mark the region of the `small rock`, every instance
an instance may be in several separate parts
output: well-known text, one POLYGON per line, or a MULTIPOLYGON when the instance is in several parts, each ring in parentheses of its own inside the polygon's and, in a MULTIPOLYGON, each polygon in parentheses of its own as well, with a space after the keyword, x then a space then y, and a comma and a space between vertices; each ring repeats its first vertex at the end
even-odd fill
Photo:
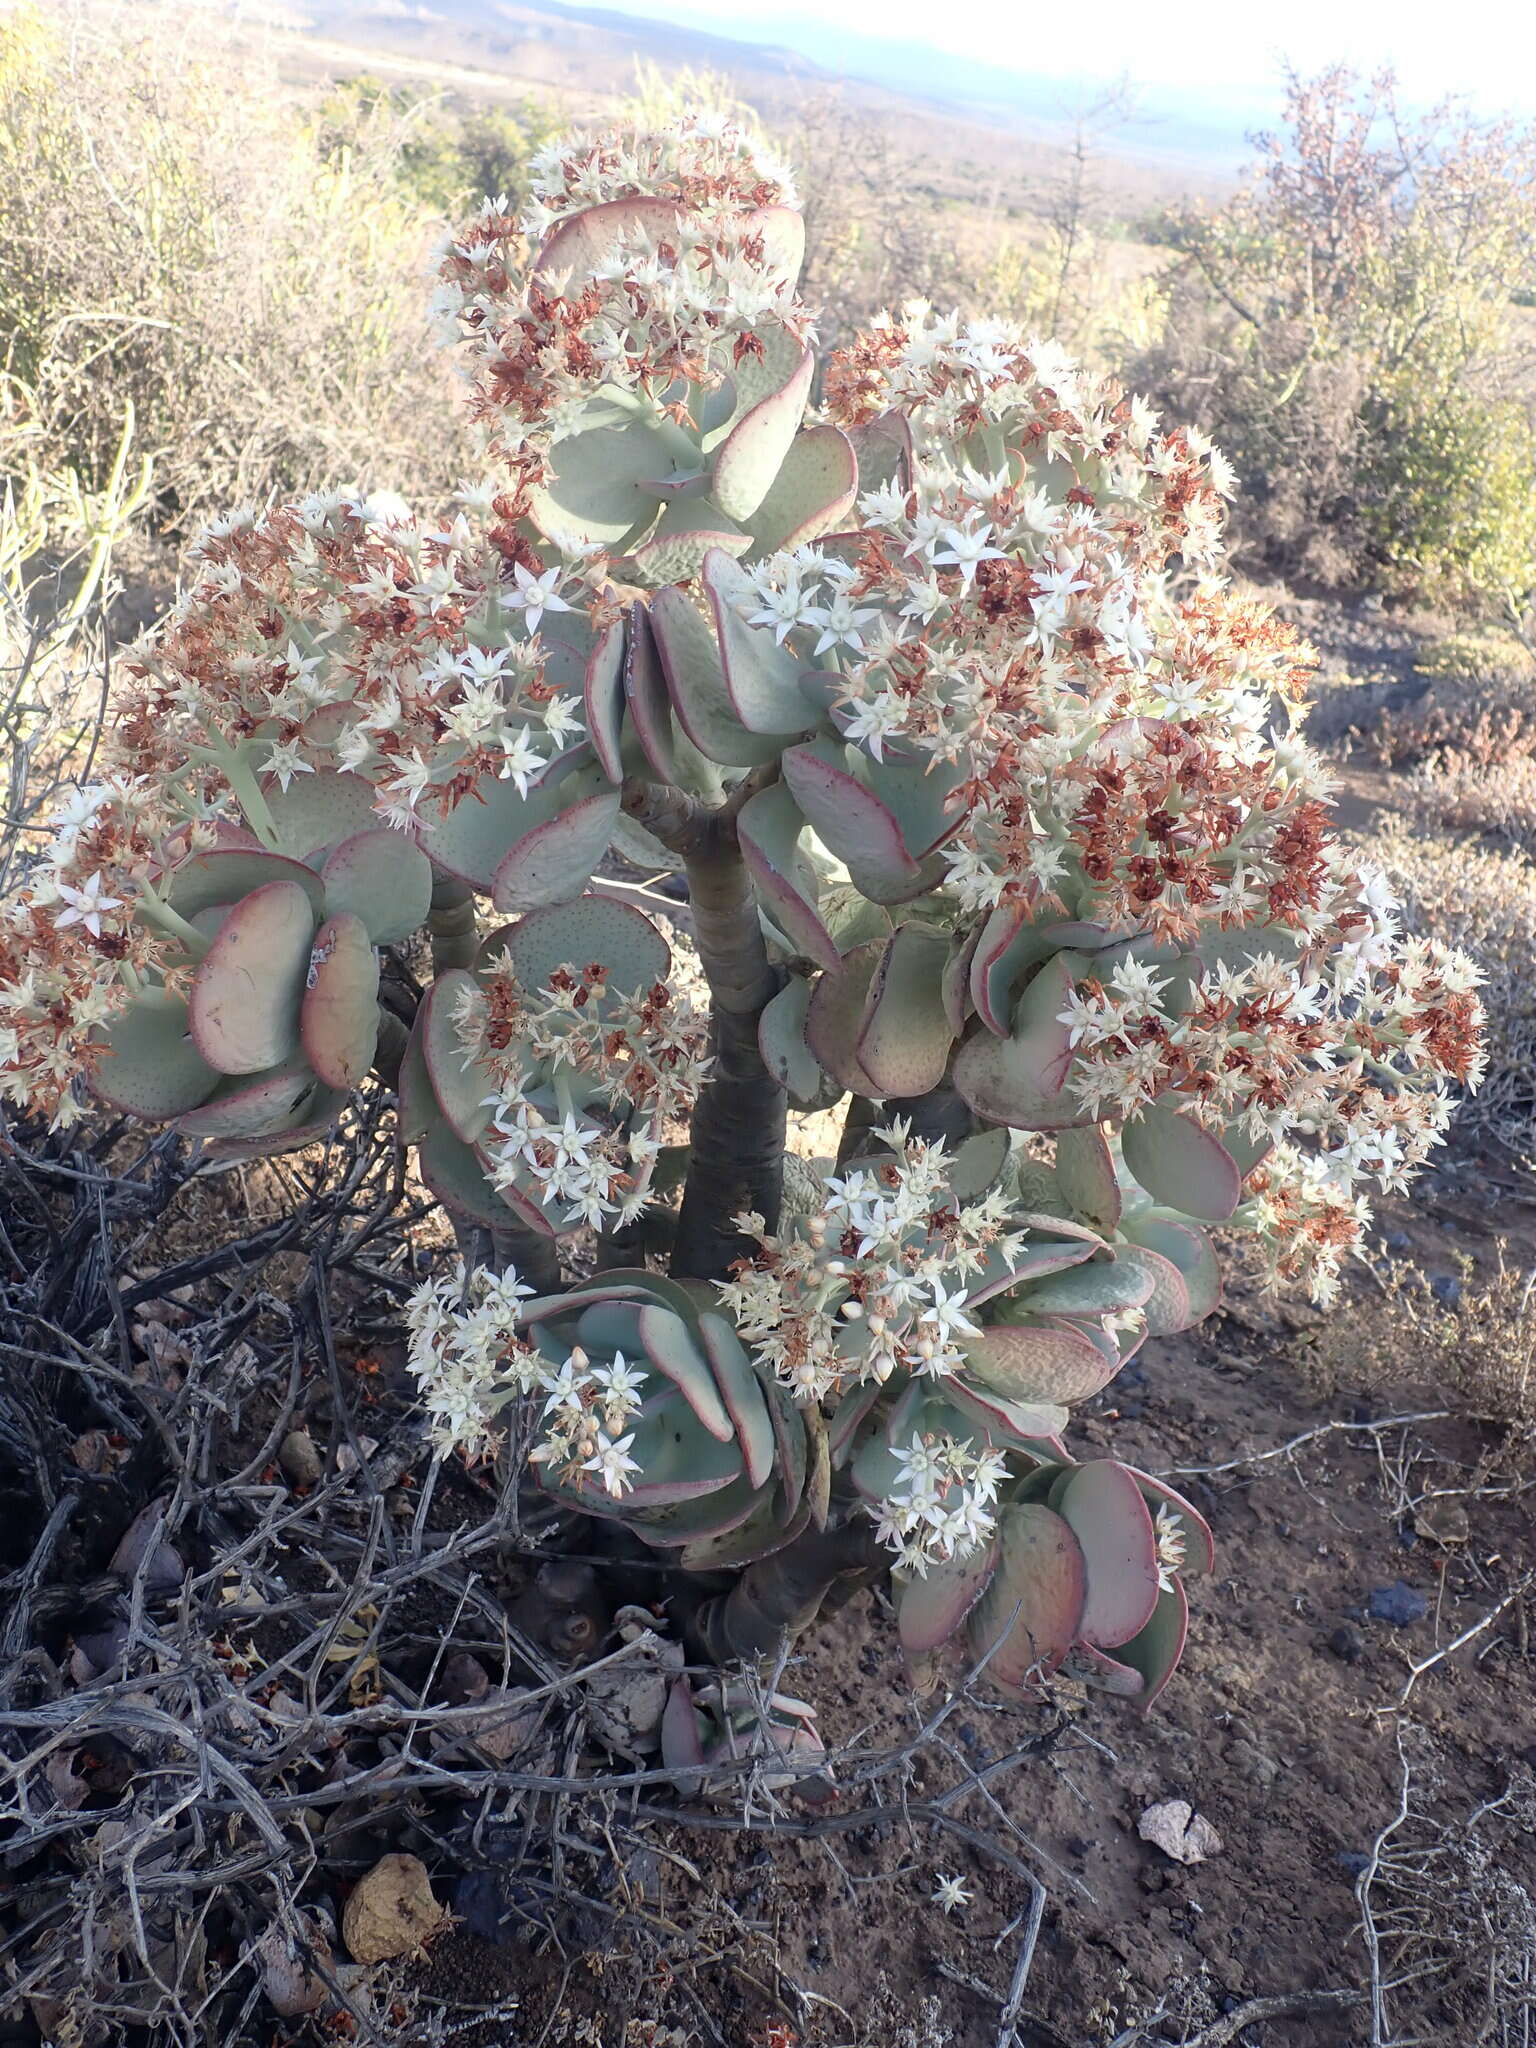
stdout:
POLYGON ((456 1652, 445 1661, 440 1671, 437 1689, 444 1703, 461 1705, 483 1699, 489 1690, 489 1677, 484 1667, 476 1657, 467 1652, 456 1652))
POLYGON ((349 1443, 339 1446, 336 1458, 336 1470, 339 1475, 347 1475, 357 1472, 363 1463, 379 1449, 379 1441, 371 1436, 365 1434, 358 1437, 356 1447, 349 1443))
POLYGON ((80 1471, 94 1477, 108 1476, 123 1462, 126 1455, 126 1447, 115 1446, 108 1432, 100 1428, 83 1432, 69 1446, 69 1456, 80 1471))
POLYGON ((1221 1852, 1223 1844, 1215 1828, 1185 1800, 1169 1800, 1148 1807, 1139 1818, 1137 1831, 1141 1838, 1159 1848, 1174 1861, 1184 1864, 1195 1864, 1221 1852))
POLYGON ((316 2011, 330 1995, 324 1979, 308 1966, 299 1951, 301 1944, 312 1960, 329 1970, 333 1970, 333 1955, 325 1935, 311 1915, 301 1914, 300 1939, 297 1943, 283 1927, 270 1927, 257 1944, 257 1954, 263 1962, 263 1989, 268 2000, 281 2017, 292 2018, 316 2011))
POLYGON ((445 1921, 446 1913, 433 1894, 426 1866, 414 1855, 395 1853, 385 1856, 357 1883, 344 1908, 342 1934, 347 1947, 355 1961, 366 1964, 388 1960, 420 1950, 445 1921))
POLYGON ((1276 1759, 1252 1743, 1239 1740, 1230 1744, 1225 1753, 1227 1762, 1234 1770, 1264 1789, 1271 1787, 1279 1777, 1281 1767, 1276 1759))
POLYGON ((1410 1625, 1423 1619, 1428 1612, 1428 1600, 1424 1594, 1398 1580, 1390 1586, 1371 1589, 1368 1600, 1368 1613, 1372 1619, 1381 1620, 1400 1627, 1410 1625))
POLYGON ((164 1539, 162 1532, 167 1503, 155 1501, 141 1511, 125 1532, 111 1559, 110 1569, 129 1580, 135 1579, 142 1566, 146 1591, 152 1594, 168 1592, 180 1586, 185 1576, 186 1566, 178 1550, 164 1539))
POLYGON ((1359 1877, 1370 1867, 1371 1858, 1366 1853, 1354 1851, 1342 1851, 1337 1855, 1336 1862, 1345 1873, 1352 1877, 1359 1877))
POLYGON ((1355 1662, 1364 1654, 1365 1644, 1361 1631, 1352 1624, 1344 1623, 1333 1630, 1328 1639, 1328 1647, 1332 1653, 1345 1662, 1355 1662))
POLYGON ((278 1454, 278 1464, 291 1485, 296 1488, 311 1489, 319 1484, 323 1476, 324 1461, 308 1430, 293 1430, 283 1438, 278 1454))
POLYGON ((1444 1305, 1453 1308, 1459 1305, 1462 1292, 1462 1283, 1458 1277, 1449 1275, 1437 1275, 1430 1278, 1430 1290, 1433 1297, 1444 1305))

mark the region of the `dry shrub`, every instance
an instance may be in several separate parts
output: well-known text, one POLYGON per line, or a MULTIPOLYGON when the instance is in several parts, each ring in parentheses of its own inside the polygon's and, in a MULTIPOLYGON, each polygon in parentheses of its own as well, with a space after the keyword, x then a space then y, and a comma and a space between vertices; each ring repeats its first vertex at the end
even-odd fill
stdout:
POLYGON ((0 20, 0 330, 7 338, 0 383, 32 416, 27 459, 49 472, 73 471, 93 490, 108 476, 131 400, 137 416, 137 449, 154 460, 160 521, 174 529, 230 502, 337 481, 434 492, 463 471, 466 450, 442 424, 456 414, 422 345, 423 267, 433 223, 400 189, 397 127, 373 123, 366 145, 328 154, 261 55, 243 45, 237 54, 184 20, 173 39, 131 11, 66 15, 23 9, 0 20))
POLYGON ((1491 1423, 1527 1444, 1536 1434, 1536 1276, 1511 1262, 1507 1245, 1499 1242, 1492 1271, 1479 1279, 1470 1259, 1462 1261, 1460 1288, 1437 1291, 1417 1266, 1407 1261, 1382 1266, 1379 1275, 1383 1292, 1365 1315, 1326 1319, 1309 1331, 1299 1362, 1313 1393, 1332 1395, 1342 1387, 1367 1387, 1374 1393, 1425 1395, 1471 1418, 1491 1423))
POLYGON ((1482 993, 1489 1015, 1489 1071, 1480 1091, 1463 1102, 1457 1113, 1460 1132, 1495 1140, 1523 1157, 1536 1154, 1536 864, 1522 853, 1493 850, 1478 843, 1415 831, 1401 821, 1394 821, 1366 840, 1363 850, 1386 869, 1403 901, 1407 926, 1467 951, 1487 977, 1482 993))
POLYGON ((1536 757, 1536 658, 1507 633, 1463 632, 1436 644, 1416 666, 1428 680, 1427 690, 1407 709, 1383 710, 1362 737, 1384 766, 1396 768, 1426 764, 1489 768, 1515 759, 1536 757))

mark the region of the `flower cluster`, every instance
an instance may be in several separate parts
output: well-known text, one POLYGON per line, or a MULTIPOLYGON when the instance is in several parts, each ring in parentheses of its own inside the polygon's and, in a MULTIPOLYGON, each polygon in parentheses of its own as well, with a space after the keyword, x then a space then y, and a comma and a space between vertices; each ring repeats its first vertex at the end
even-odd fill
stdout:
POLYGON ((237 512, 209 527, 192 549, 189 587, 161 631, 133 651, 113 739, 113 758, 124 774, 151 777, 188 816, 203 817, 234 793, 247 813, 259 810, 262 779, 286 788, 296 776, 335 766, 361 773, 377 786, 380 815, 407 827, 424 799, 450 807, 487 778, 511 779, 521 793, 585 731, 575 690, 598 594, 581 564, 543 564, 516 530, 517 503, 491 486, 464 492, 454 519, 442 527, 413 519, 400 504, 371 505, 341 492, 322 493, 264 514, 237 512))
POLYGON ((579 1345, 557 1364, 518 1328, 522 1304, 533 1292, 511 1267, 499 1275, 485 1268, 469 1272, 461 1262, 452 1273, 428 1279, 411 1295, 407 1306, 408 1362, 429 1416, 429 1434, 440 1456, 459 1450, 471 1458, 489 1453, 495 1444, 498 1415, 519 1395, 543 1395, 542 1439, 531 1453, 532 1461, 551 1465, 568 1481, 581 1472, 593 1473, 611 1496, 622 1497, 639 1467, 629 1454, 634 1435, 628 1427, 638 1413, 647 1374, 626 1364, 621 1352, 604 1364, 594 1364, 579 1345))
POLYGON ((959 1370, 964 1360, 958 1340, 977 1332, 966 1311, 967 1284, 1020 1240, 1008 1227, 1010 1203, 997 1189, 975 1202, 957 1202, 948 1176, 951 1163, 942 1142, 915 1139, 902 1119, 877 1134, 890 1156, 828 1180, 824 1206, 789 1236, 767 1234, 761 1216, 742 1217, 739 1224, 763 1249, 719 1289, 742 1334, 799 1398, 820 1399, 869 1381, 884 1382, 899 1370, 938 1380, 959 1370))
POLYGON ((531 991, 520 985, 510 950, 504 949, 486 964, 474 989, 465 988, 456 1005, 455 1022, 468 1062, 494 1077, 492 1131, 484 1145, 498 1187, 534 1185, 538 1200, 595 1226, 632 1219, 642 1207, 664 1120, 688 1114, 709 1070, 707 1017, 661 981, 633 994, 610 987, 608 971, 599 964, 557 970, 546 987, 531 991))
MULTIPOLYGON (((439 339, 466 343, 474 390, 473 413, 486 424, 491 443, 527 485, 540 480, 546 450, 566 432, 669 410, 677 424, 705 425, 690 409, 765 348, 763 325, 803 341, 809 326, 778 253, 771 214, 791 193, 786 173, 738 128, 694 119, 659 133, 612 137, 546 151, 536 163, 533 201, 519 222, 495 199, 441 248, 431 314, 439 339), (584 232, 562 238, 562 228, 589 208, 632 200, 631 217, 594 243, 584 232), (608 414, 600 422, 588 409, 599 392, 608 414), (537 262, 527 265, 527 245, 543 241, 537 262)), ((658 442, 657 460, 664 475, 670 460, 658 442)))
POLYGON ((54 834, 45 859, 30 872, 22 888, 0 905, 0 1097, 66 1126, 81 1114, 74 1085, 94 1072, 104 1058, 100 1035, 140 981, 163 968, 164 940, 140 917, 161 847, 166 821, 148 785, 115 778, 73 792, 47 821, 54 834))
POLYGON ((876 1518, 879 1537, 893 1550, 898 1566, 923 1576, 931 1563, 969 1555, 990 1535, 995 1525, 994 1505, 1008 1469, 1005 1456, 996 1450, 978 1449, 955 1438, 924 1433, 890 1454, 900 1469, 898 1481, 880 1505, 876 1518))

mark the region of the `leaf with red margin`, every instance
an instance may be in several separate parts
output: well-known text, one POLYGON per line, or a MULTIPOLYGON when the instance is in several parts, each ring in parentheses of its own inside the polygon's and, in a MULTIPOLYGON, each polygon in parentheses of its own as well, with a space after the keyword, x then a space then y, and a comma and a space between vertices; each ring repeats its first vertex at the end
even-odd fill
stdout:
POLYGON ((307 1121, 309 1109, 322 1089, 303 1054, 297 1051, 265 1073, 227 1077, 205 1102, 176 1119, 178 1129, 192 1137, 243 1139, 265 1137, 307 1121))
POLYGON ((899 1639, 904 1652, 917 1657, 936 1650, 956 1634, 984 1592, 997 1562, 999 1545, 995 1532, 965 1558, 929 1564, 925 1577, 894 1577, 892 1591, 897 1614, 899 1639))
POLYGON ((1162 1101, 1151 1103, 1138 1117, 1126 1123, 1122 1133, 1122 1149, 1126 1165, 1143 1189, 1157 1201, 1205 1222, 1224 1222, 1233 1214, 1241 1197, 1241 1176, 1235 1162, 1217 1137, 1188 1114, 1162 1101))
POLYGON ((720 651, 723 682, 735 716, 750 733, 782 737, 814 730, 819 717, 800 689, 801 662, 766 629, 745 623, 732 597, 749 584, 730 557, 716 550, 705 559, 700 577, 710 605, 720 651))
POLYGON ((1054 1325, 997 1324, 963 1341, 968 1372, 993 1392, 1015 1402, 1046 1403, 1063 1406, 1088 1399, 1110 1382, 1118 1368, 1118 1358, 1111 1364, 1084 1333, 1054 1325))
POLYGON ((791 975, 782 990, 767 1003, 760 1017, 758 1033, 759 1050, 766 1068, 784 1089, 797 1108, 808 1111, 831 1106, 844 1092, 822 1067, 805 1039, 805 1023, 812 994, 811 983, 803 976, 791 975))
POLYGON ((996 906, 983 927, 971 957, 970 994, 978 1014, 991 1032, 1002 1038, 1009 1035, 1015 991, 1024 985, 1025 977, 1036 964, 1068 949, 1094 950, 1104 939, 1103 927, 1086 922, 1032 921, 1023 905, 1009 901, 996 906))
POLYGON ((1074 986, 1072 970, 1059 954, 1045 962, 1024 989, 1014 1013, 1012 1032, 1000 1040, 984 1029, 974 1031, 962 1044, 954 1065, 954 1086, 965 1101, 985 1119, 1023 1129, 1062 1130, 1092 1122, 1074 1093, 1063 1085, 1071 1059, 1070 1027, 1059 1020, 1074 986))
POLYGON ((490 894, 493 907, 500 912, 529 911, 570 902, 581 894, 607 849, 620 806, 620 791, 594 784, 598 771, 579 771, 559 785, 560 809, 521 835, 492 873, 490 894))
POLYGON ((784 751, 780 771, 801 812, 824 845, 843 863, 861 893, 879 903, 898 903, 922 892, 927 877, 905 845, 899 821, 892 810, 849 769, 847 748, 835 741, 819 740, 784 751))
POLYGON ((1113 1650, 1133 1639, 1152 1618, 1159 1595, 1158 1552, 1152 1520, 1138 1483, 1129 1469, 1110 1459, 1095 1459, 1076 1468, 1063 1489, 1056 1509, 1074 1532, 1083 1551, 1087 1573, 1087 1596, 1078 1633, 1083 1640, 1102 1650, 1113 1650))
POLYGON ((169 1120, 198 1107, 213 1093, 223 1077, 202 1058, 188 1034, 188 1006, 182 998, 163 989, 147 987, 92 1040, 106 1049, 90 1080, 93 1094, 107 1106, 149 1121, 169 1120))
POLYGON ((1133 1467, 1127 1467, 1139 1485, 1155 1517, 1159 1508, 1168 1510, 1178 1523, 1184 1544, 1184 1558, 1178 1568, 1182 1574, 1207 1575, 1215 1570, 1215 1546, 1213 1533, 1208 1523, 1187 1499, 1160 1479, 1133 1467))
POLYGON ((688 581, 699 575, 710 553, 743 554, 751 547, 751 537, 706 500, 698 499, 669 503, 651 532, 624 557, 631 580, 651 588, 688 581))
POLYGON ((708 760, 725 766, 748 767, 763 765, 779 756, 781 742, 773 737, 748 733, 737 718, 725 685, 717 637, 710 624, 683 591, 670 587, 657 590, 650 607, 650 622, 674 717, 694 747, 708 760))
POLYGON ((237 904, 224 920, 211 947, 194 974, 189 1002, 189 1029, 200 1055, 221 1073, 232 1075, 260 1074, 287 1059, 299 1045, 299 1009, 305 986, 316 919, 309 895, 299 883, 284 880, 265 883, 237 904))
POLYGON ((845 1090, 873 1097, 881 1091, 859 1062, 857 1048, 869 987, 885 948, 873 941, 843 957, 837 969, 826 972, 817 980, 808 1008, 805 1028, 807 1043, 821 1064, 845 1090))
POLYGON ((836 971, 843 957, 818 912, 819 886, 815 871, 798 847, 804 821, 787 789, 775 782, 750 797, 737 816, 737 837, 740 851, 768 916, 796 949, 825 968, 836 971))
POLYGON ((913 924, 900 927, 888 942, 871 979, 855 1050, 856 1060, 884 1097, 909 1098, 927 1093, 942 1082, 954 1040, 943 1005, 942 975, 949 948, 948 936, 913 924))
POLYGON ((662 1307, 646 1306, 640 1310, 641 1336, 648 1362, 677 1386, 695 1415, 712 1437, 722 1442, 733 1442, 735 1433, 729 1412, 724 1404, 702 1341, 680 1315, 662 1307))
POLYGON ((379 961, 362 918, 344 910, 329 918, 314 937, 307 985, 300 1009, 300 1030, 304 1053, 315 1073, 328 1086, 345 1091, 356 1087, 369 1071, 377 1046, 379 961))
POLYGON ((1143 1246, 1131 1244, 1117 1248, 1121 1261, 1138 1264, 1151 1281, 1151 1290, 1143 1304, 1147 1334, 1156 1337, 1179 1334, 1199 1319, 1192 1314, 1188 1287, 1182 1274, 1170 1260, 1143 1246))
POLYGON ((1191 1323, 1201 1321, 1220 1305, 1222 1286, 1220 1264, 1207 1232, 1198 1226, 1134 1213, 1125 1217, 1120 1228, 1123 1236, 1169 1260, 1180 1271, 1189 1294, 1191 1323))
POLYGON ((809 348, 804 348, 784 384, 758 401, 737 420, 715 453, 710 497, 731 520, 747 521, 758 510, 781 468, 798 431, 810 395, 815 363, 809 348))
POLYGON ((1076 1536, 1061 1518, 1042 1505, 1007 1507, 1000 1517, 998 1566, 969 1619, 969 1638, 976 1657, 989 1656, 985 1672, 995 1682, 1013 1691, 1023 1691, 1034 1678, 1047 1677, 1061 1665, 1077 1635, 1087 1593, 1085 1560, 1076 1536))
POLYGON ((753 537, 753 554, 765 555, 806 545, 838 526, 854 507, 858 482, 857 461, 851 441, 843 431, 829 424, 802 428, 793 439, 777 475, 759 507, 746 523, 753 537))
POLYGON ((322 868, 327 916, 349 911, 359 916, 373 945, 392 945, 408 937, 424 924, 430 911, 433 880, 431 862, 413 840, 393 828, 375 825, 336 844, 322 868))
POLYGON ((583 697, 586 727, 599 763, 607 778, 616 784, 623 780, 622 740, 625 703, 623 673, 626 657, 626 633, 623 621, 614 620, 599 634, 585 667, 583 678, 583 697))
POLYGON ((638 907, 591 893, 561 905, 538 910, 486 936, 478 956, 482 965, 504 950, 509 955, 514 976, 523 990, 531 995, 549 986, 553 976, 565 967, 578 972, 590 964, 608 968, 607 989, 624 994, 642 994, 669 977, 672 951, 658 927, 638 907))
POLYGON ((1074 1210, 1103 1231, 1113 1231, 1121 1221, 1122 1199, 1112 1154, 1104 1135, 1096 1125, 1060 1131, 1055 1140, 1055 1168, 1062 1195, 1074 1210))
POLYGON ((1145 1689, 1138 1699, 1143 1712, 1149 1710, 1177 1669, 1187 1639, 1189 1614, 1187 1594, 1177 1578, 1168 1589, 1161 1593, 1151 1619, 1138 1635, 1119 1647, 1119 1662, 1141 1674, 1145 1689))
POLYGON ((603 202, 567 216, 548 231, 534 259, 531 273, 552 288, 563 279, 579 285, 592 278, 625 238, 643 237, 654 245, 667 244, 679 249, 678 236, 688 213, 678 200, 651 195, 636 195, 603 202))

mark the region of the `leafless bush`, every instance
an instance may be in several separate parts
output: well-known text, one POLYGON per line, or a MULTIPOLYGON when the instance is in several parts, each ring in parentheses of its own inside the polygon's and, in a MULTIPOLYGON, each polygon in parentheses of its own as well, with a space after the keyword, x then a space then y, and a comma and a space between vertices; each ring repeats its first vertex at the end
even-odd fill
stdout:
POLYGON ((1482 992, 1489 1014, 1490 1070, 1478 1094, 1466 1098, 1457 1111, 1462 1133, 1497 1140, 1525 1159, 1536 1155, 1536 866, 1521 853, 1493 850, 1468 840, 1451 839, 1395 819, 1368 840, 1364 849, 1387 870, 1402 899, 1412 927, 1466 950, 1487 976, 1482 992))
POLYGON ((435 491, 463 471, 465 449, 443 430, 437 366, 422 361, 422 277, 432 223, 403 196, 396 172, 399 124, 371 123, 348 149, 330 152, 253 48, 231 52, 184 21, 173 39, 129 9, 55 14, 23 9, 0 20, 0 323, 7 340, 0 381, 31 413, 28 460, 46 473, 73 471, 98 490, 111 470, 130 400, 137 415, 137 449, 154 460, 159 520, 176 528, 229 503, 336 480, 435 491))

